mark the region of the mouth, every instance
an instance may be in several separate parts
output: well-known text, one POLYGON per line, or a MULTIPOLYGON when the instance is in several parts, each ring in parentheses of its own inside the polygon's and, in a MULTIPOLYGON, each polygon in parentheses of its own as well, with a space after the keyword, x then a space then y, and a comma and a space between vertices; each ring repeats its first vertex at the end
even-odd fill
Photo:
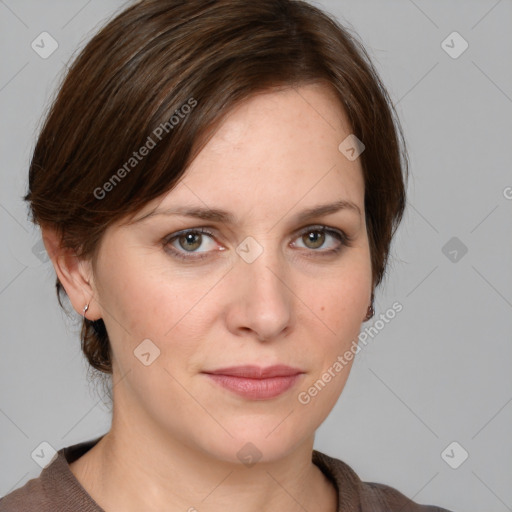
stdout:
POLYGON ((245 398, 253 400, 264 400, 273 398, 282 394, 291 388, 300 378, 305 372, 299 369, 283 365, 276 365, 263 368, 251 365, 245 365, 202 372, 217 384, 234 393, 245 398))

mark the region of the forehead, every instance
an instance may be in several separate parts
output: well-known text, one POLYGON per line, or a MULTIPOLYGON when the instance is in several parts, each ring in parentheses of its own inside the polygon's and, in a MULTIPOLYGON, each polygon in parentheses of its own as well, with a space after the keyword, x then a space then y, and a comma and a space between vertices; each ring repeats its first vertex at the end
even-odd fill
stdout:
POLYGON ((331 87, 321 83, 316 83, 297 87, 288 87, 273 91, 266 91, 247 98, 233 108, 225 117, 205 148, 208 155, 230 151, 233 155, 238 150, 250 155, 256 153, 261 155, 262 145, 274 150, 273 157, 280 155, 275 150, 281 147, 285 154, 289 148, 299 153, 318 149, 331 145, 338 146, 337 140, 340 136, 344 137, 352 132, 344 109, 331 87))
POLYGON ((339 149, 339 145, 352 131, 342 106, 332 90, 321 83, 304 86, 263 93, 251 97, 236 106, 223 120, 209 141, 192 162, 176 187, 159 199, 159 208, 172 208, 177 205, 216 208, 236 212, 237 216, 248 212, 265 211, 268 217, 281 217, 284 210, 303 209, 319 204, 342 200, 351 201, 364 209, 364 183, 359 159, 349 161, 339 149))

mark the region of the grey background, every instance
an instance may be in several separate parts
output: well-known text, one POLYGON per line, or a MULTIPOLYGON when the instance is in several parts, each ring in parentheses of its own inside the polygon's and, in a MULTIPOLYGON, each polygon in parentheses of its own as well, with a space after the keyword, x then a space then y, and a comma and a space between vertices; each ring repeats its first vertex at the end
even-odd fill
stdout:
MULTIPOLYGON (((512 341, 512 187, 512 67, 512 1, 326 0, 317 3, 359 34, 374 61, 397 107, 406 136, 411 161, 408 208, 395 240, 387 278, 376 294, 376 318, 398 300, 404 308, 357 356, 348 384, 332 413, 318 431, 314 448, 350 463, 362 479, 390 484, 420 503, 433 503, 455 511, 512 511, 512 341), (440 455, 452 441, 457 441, 470 455, 458 469, 452 469, 440 455), (440 43, 455 30, 470 44, 465 53, 454 59, 445 52, 440 43), (442 248, 454 236, 459 247, 442 248)), ((29 159, 43 115, 72 55, 85 44, 112 13, 128 3, 112 0, 18 1, 0 0, 0 44, 3 62, 0 71, 1 136, 0 247, 0 310, 2 330, 0 366, 0 497, 41 473, 30 454, 44 440, 57 449, 98 436, 109 430, 111 414, 87 379, 87 365, 80 352, 77 314, 74 322, 62 313, 55 298, 53 267, 31 251, 40 234, 30 224, 21 197, 25 192, 29 159), (42 31, 50 32, 60 46, 49 58, 43 59, 31 49, 31 43, 42 31)), ((451 459, 456 461, 460 453, 454 450, 451 459)))

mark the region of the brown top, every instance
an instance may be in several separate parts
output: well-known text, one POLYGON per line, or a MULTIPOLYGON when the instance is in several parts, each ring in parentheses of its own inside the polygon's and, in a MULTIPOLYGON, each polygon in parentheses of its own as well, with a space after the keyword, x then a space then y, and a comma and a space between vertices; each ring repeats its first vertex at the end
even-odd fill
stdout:
MULTIPOLYGON (((57 455, 50 464, 43 469, 39 477, 31 479, 22 486, 0 499, 0 512, 105 512, 84 489, 71 471, 69 465, 93 447, 102 437, 63 448, 57 452, 57 455)), ((450 512, 445 509, 415 504, 397 490, 382 484, 362 482, 351 468, 340 460, 313 450, 312 460, 335 485, 338 495, 338 512, 450 512)))

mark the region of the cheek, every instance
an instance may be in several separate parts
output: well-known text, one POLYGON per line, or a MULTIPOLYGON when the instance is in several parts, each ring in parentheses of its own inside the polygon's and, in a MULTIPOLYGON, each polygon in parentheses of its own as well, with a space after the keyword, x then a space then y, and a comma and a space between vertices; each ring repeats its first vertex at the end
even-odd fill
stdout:
POLYGON ((314 361, 313 370, 298 391, 296 402, 301 405, 299 410, 317 421, 315 428, 321 424, 335 405, 348 379, 357 350, 357 343, 362 321, 367 308, 370 282, 366 279, 362 279, 358 282, 341 280, 337 286, 331 284, 318 296, 317 309, 312 308, 321 323, 316 318, 302 321, 309 325, 307 338, 314 341, 314 345, 310 344, 303 355, 310 361, 314 361))
POLYGON ((146 259, 138 255, 143 251, 137 248, 122 254, 118 251, 109 251, 108 247, 104 252, 97 281, 102 285, 98 289, 100 302, 107 316, 111 315, 114 324, 119 322, 132 337, 146 336, 148 325, 158 329, 159 323, 171 323, 173 317, 184 304, 180 281, 163 275, 165 270, 159 259, 156 267, 154 254, 147 254, 146 259))
POLYGON ((315 345, 308 347, 309 357, 317 361, 316 370, 307 384, 312 386, 318 379, 322 380, 316 387, 322 389, 322 398, 315 401, 317 405, 321 403, 334 405, 348 377, 354 358, 362 322, 367 311, 371 289, 371 265, 369 261, 369 253, 362 251, 343 265, 334 277, 311 280, 310 285, 312 293, 307 303, 314 315, 306 312, 303 321, 308 327, 308 339, 315 339, 315 345))
MULTIPOLYGON (((344 358, 344 354, 351 350, 356 351, 363 313, 366 309, 367 291, 352 290, 353 293, 345 293, 346 289, 341 288, 327 300, 321 303, 318 316, 321 318, 323 325, 322 329, 323 335, 318 331, 315 337, 312 329, 308 338, 315 339, 314 356, 318 363, 313 379, 321 378, 322 373, 329 371, 336 373, 335 384, 328 384, 330 388, 341 389, 348 376, 353 360, 350 354, 348 359, 344 358), (341 356, 344 360, 342 369, 334 366, 341 356)), ((329 376, 325 374, 325 381, 330 382, 329 376)))
POLYGON ((358 332, 369 305, 369 300, 371 289, 371 266, 365 264, 365 257, 361 259, 357 264, 347 265, 334 277, 311 283, 316 298, 311 300, 313 308, 316 303, 318 317, 323 321, 326 327, 326 333, 330 333, 333 343, 339 342, 348 335, 358 332))
POLYGON ((152 263, 149 257, 144 261, 117 258, 115 265, 103 266, 101 278, 100 300, 105 313, 105 319, 116 358, 124 360, 124 366, 132 364, 133 352, 143 340, 150 339, 160 351, 161 358, 159 362, 170 361, 173 367, 183 364, 191 357, 197 347, 194 340, 199 339, 214 312, 212 306, 208 306, 211 300, 208 290, 214 286, 219 277, 191 270, 178 271, 158 259, 158 264, 152 263), (166 356, 172 345, 172 358, 166 356))

